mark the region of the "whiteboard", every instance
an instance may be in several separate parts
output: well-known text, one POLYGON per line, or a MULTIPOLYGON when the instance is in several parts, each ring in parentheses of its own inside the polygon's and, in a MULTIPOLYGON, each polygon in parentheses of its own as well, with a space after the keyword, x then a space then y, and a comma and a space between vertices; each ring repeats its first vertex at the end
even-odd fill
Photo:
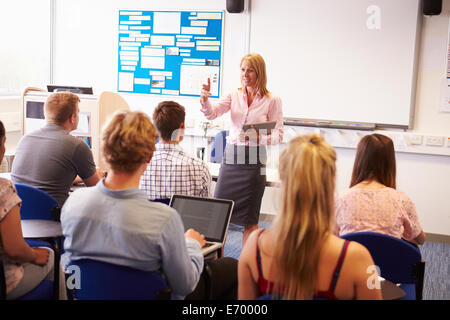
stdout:
POLYGON ((388 126, 412 127, 413 122, 419 27, 421 13, 420 0, 310 0, 282 1, 258 0, 251 3, 250 51, 260 53, 266 61, 268 76, 268 89, 281 97, 283 104, 283 117, 288 118, 300 118, 365 122, 388 126))

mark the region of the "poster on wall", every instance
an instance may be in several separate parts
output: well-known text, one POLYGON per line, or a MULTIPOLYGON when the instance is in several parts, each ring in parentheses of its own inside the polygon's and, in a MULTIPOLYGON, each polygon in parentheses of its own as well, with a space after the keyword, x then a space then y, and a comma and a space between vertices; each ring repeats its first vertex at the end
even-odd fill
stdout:
POLYGON ((212 12, 200 11, 153 11, 119 10, 118 39, 118 69, 117 92, 196 97, 200 95, 202 83, 207 83, 207 78, 211 78, 211 97, 218 99, 220 92, 223 40, 223 11, 212 12))

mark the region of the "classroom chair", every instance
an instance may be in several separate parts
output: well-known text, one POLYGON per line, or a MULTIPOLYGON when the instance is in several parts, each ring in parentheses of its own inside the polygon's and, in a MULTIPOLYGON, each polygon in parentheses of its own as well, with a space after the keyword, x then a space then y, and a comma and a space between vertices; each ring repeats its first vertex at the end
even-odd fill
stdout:
POLYGON ((215 163, 221 163, 226 145, 226 138, 229 134, 229 130, 223 130, 219 132, 218 132, 214 138, 212 144, 210 156, 210 162, 215 163))
POLYGON ((69 265, 77 266, 80 268, 81 282, 81 288, 74 290, 73 298, 79 300, 168 300, 171 296, 171 291, 168 287, 162 273, 155 271, 152 272, 139 270, 125 266, 122 266, 100 261, 88 259, 80 259, 82 260, 70 261, 69 265))
MULTIPOLYGON (((15 300, 49 300, 53 299, 53 291, 54 285, 53 281, 49 280, 43 280, 38 286, 24 295, 15 300)), ((6 300, 6 283, 4 270, 3 261, 0 260, 0 300, 6 300)))
POLYGON ((22 200, 22 204, 20 210, 21 220, 31 219, 35 219, 50 220, 59 221, 60 211, 56 200, 52 196, 45 192, 41 190, 28 185, 17 183, 15 185, 18 195, 22 200))
POLYGON ((423 284, 424 279, 425 263, 422 259, 420 251, 417 247, 403 240, 385 234, 370 232, 349 233, 340 237, 351 241, 355 241, 365 246, 369 251, 375 263, 380 269, 380 276, 396 284, 401 283, 400 288, 405 291, 405 296, 402 300, 422 300, 423 284))

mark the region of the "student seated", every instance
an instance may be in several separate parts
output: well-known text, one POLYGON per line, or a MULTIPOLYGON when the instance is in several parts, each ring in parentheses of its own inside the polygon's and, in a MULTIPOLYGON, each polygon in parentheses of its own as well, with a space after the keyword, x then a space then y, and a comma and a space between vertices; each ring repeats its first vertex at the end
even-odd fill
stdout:
POLYGON ((75 262, 79 259, 91 259, 148 271, 161 270, 165 275, 174 299, 180 299, 194 291, 200 278, 204 264, 201 248, 205 243, 204 236, 191 228, 184 233, 183 223, 176 210, 160 203, 148 201, 146 194, 138 188, 140 178, 153 156, 157 134, 148 116, 141 112, 117 112, 102 132, 102 149, 105 160, 110 167, 107 177, 93 187, 79 189, 72 193, 62 208, 61 223, 65 240, 64 244, 66 258, 75 262))
POLYGON ((85 142, 69 134, 73 130, 77 128, 79 120, 79 96, 69 92, 57 92, 48 96, 44 108, 46 122, 45 126, 22 137, 17 147, 12 167, 11 177, 13 182, 29 185, 47 192, 57 200, 59 208, 63 205, 68 196, 69 190, 78 174, 87 186, 94 186, 99 180, 91 150, 85 142))
POLYGON ((369 275, 367 271, 374 263, 368 250, 357 242, 350 242, 332 235, 335 180, 336 169, 335 165, 336 155, 334 149, 324 141, 321 136, 313 134, 294 138, 287 144, 280 157, 279 171, 282 189, 282 200, 281 209, 271 227, 266 230, 257 229, 251 234, 242 251, 238 266, 238 299, 254 299, 265 294, 274 294, 285 299, 310 299, 315 298, 338 299, 381 299, 381 289, 371 289, 367 286, 369 275))
MULTIPOLYGON (((6 299, 15 299, 21 297, 35 288, 45 279, 53 280, 54 252, 49 248, 31 248, 25 241, 22 235, 20 220, 20 211, 21 201, 12 182, 6 179, 0 178, 0 259, 3 263, 6 283, 6 299)), ((0 162, 2 161, 5 151, 5 142, 6 140, 4 124, 0 121, 0 162)), ((65 299, 66 297, 63 275, 61 271, 60 290, 60 299, 65 299)))
POLYGON ((183 134, 185 126, 185 111, 184 107, 173 101, 165 101, 158 104, 153 114, 153 120, 159 134, 160 141, 156 146, 156 150, 153 157, 142 176, 140 182, 139 188, 145 191, 150 200, 163 199, 171 198, 172 194, 206 197, 210 197, 210 192, 211 176, 207 164, 198 158, 192 157, 185 153, 179 144, 183 139, 183 134))
POLYGON ((406 194, 396 189, 396 168, 395 153, 393 143, 389 137, 379 134, 371 134, 362 138, 358 145, 349 189, 343 192, 336 201, 335 222, 335 234, 340 235, 357 232, 376 232, 407 240, 416 244, 424 244, 425 236, 420 224, 414 203, 406 194))

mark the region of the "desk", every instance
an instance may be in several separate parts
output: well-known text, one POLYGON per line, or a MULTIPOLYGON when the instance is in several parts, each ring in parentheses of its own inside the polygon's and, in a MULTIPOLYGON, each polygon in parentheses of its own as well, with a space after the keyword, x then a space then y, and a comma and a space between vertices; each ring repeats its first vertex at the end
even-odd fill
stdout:
POLYGON ((46 239, 51 238, 54 251, 54 295, 54 299, 57 300, 59 295, 59 279, 61 252, 60 253, 61 248, 62 230, 60 222, 49 220, 28 219, 26 220, 21 220, 21 225, 22 229, 23 237, 29 239, 46 239))
POLYGON ((60 237, 63 235, 62 232, 61 223, 56 221, 48 220, 40 220, 31 219, 27 220, 21 220, 22 233, 24 238, 49 238, 60 237))
MULTIPOLYGON (((266 186, 277 187, 281 186, 280 185, 280 181, 278 173, 278 170, 274 168, 266 168, 266 186)), ((213 182, 214 181, 218 181, 217 180, 219 174, 221 163, 214 163, 208 162, 207 164, 212 177, 213 182)))

